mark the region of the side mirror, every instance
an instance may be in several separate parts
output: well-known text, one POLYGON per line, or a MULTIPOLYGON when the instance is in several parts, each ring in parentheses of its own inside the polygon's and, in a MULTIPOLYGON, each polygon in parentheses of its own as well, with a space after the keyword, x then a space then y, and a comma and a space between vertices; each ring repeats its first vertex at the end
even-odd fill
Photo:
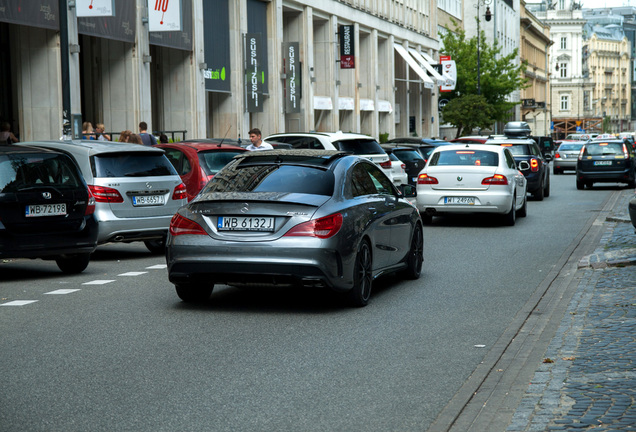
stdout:
POLYGON ((401 184, 400 186, 399 184, 399 189, 403 197, 408 198, 412 198, 417 196, 416 188, 414 185, 406 184, 401 184))
POLYGON ((518 169, 521 171, 525 171, 530 169, 530 164, 526 161, 520 161, 518 165, 518 169))
POLYGON ((549 153, 545 153, 544 155, 544 159, 549 162, 553 160, 553 156, 549 153))

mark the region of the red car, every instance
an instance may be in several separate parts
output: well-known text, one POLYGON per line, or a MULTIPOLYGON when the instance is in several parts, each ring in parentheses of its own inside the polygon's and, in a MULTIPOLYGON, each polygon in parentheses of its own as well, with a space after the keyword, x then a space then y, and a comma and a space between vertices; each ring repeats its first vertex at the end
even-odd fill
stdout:
POLYGON ((216 173, 222 168, 236 155, 245 152, 245 148, 239 146, 235 141, 218 139, 185 140, 177 143, 159 144, 155 146, 164 149, 167 157, 175 168, 187 188, 187 197, 190 202, 216 173), (236 143, 230 145, 228 142, 236 143))

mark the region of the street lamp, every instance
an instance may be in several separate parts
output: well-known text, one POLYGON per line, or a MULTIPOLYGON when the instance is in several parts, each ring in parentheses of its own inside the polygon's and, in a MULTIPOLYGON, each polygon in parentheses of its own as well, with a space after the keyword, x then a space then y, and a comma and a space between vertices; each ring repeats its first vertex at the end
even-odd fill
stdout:
POLYGON ((486 6, 485 18, 486 22, 491 20, 492 16, 489 6, 492 2, 492 0, 478 0, 476 5, 477 11, 477 94, 481 96, 480 75, 480 41, 481 37, 480 32, 480 6, 486 6))

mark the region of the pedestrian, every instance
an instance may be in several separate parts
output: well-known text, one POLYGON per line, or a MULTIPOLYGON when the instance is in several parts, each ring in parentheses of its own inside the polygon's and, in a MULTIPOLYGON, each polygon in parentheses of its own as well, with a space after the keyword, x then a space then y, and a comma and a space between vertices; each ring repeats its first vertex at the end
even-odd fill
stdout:
POLYGON ((132 136, 132 131, 128 130, 124 130, 120 133, 118 142, 122 142, 126 143, 131 141, 129 141, 131 134, 132 136))
POLYGON ((96 140, 93 127, 91 122, 89 121, 85 121, 82 126, 83 130, 82 132, 83 136, 83 139, 90 140, 96 140))
POLYGON ((157 143, 155 136, 147 132, 148 126, 146 122, 143 121, 139 123, 139 135, 142 139, 143 145, 149 146, 158 144, 157 143))
POLYGON ((268 143, 264 143, 262 140, 262 135, 260 129, 256 128, 252 128, 248 133, 251 144, 245 148, 249 151, 256 151, 273 149, 272 145, 268 143))
POLYGON ((0 143, 5 144, 3 143, 11 144, 19 142, 19 141, 16 137, 11 131, 11 127, 9 122, 3 122, 0 126, 0 143))
POLYGON ((145 145, 142 138, 140 134, 136 134, 132 133, 131 134, 128 140, 129 143, 137 144, 141 145, 145 145))
POLYGON ((97 140, 104 141, 111 141, 111 139, 110 135, 106 134, 104 134, 105 129, 105 125, 103 123, 99 123, 95 125, 96 138, 97 140))
POLYGON ((169 143, 169 140, 167 136, 163 133, 159 135, 159 141, 160 143, 165 144, 169 143))

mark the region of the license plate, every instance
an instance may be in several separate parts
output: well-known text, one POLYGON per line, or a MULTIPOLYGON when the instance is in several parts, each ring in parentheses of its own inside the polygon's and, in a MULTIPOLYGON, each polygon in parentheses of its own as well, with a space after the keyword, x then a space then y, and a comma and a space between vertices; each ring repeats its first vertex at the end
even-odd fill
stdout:
POLYGON ((444 199, 444 203, 447 204, 457 204, 470 205, 474 205, 475 203, 475 198, 473 197, 445 197, 444 199))
POLYGON ((220 231, 266 231, 270 232, 274 231, 274 217, 240 217, 218 217, 217 228, 220 231))
POLYGON ((165 195, 143 195, 141 196, 133 196, 133 206, 146 206, 161 205, 165 204, 165 195))
POLYGON ((67 214, 66 206, 65 202, 60 204, 52 204, 30 205, 26 206, 25 216, 29 217, 54 216, 65 215, 67 214))
POLYGON ((594 161, 594 166, 610 166, 612 165, 612 161, 608 161, 610 160, 606 161, 594 161))

